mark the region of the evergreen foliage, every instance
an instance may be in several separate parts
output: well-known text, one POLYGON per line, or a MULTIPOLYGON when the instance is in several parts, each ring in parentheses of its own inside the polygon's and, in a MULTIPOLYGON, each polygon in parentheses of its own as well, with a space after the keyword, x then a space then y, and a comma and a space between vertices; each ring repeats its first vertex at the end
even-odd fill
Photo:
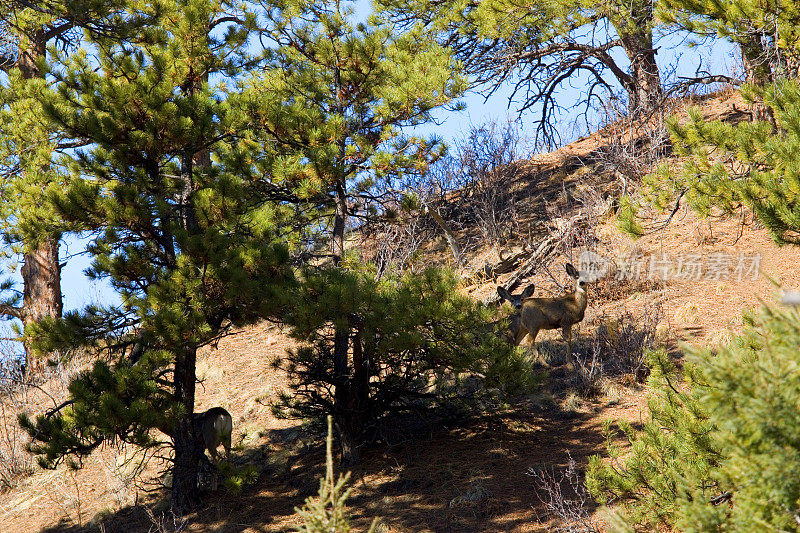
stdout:
POLYGON ((276 44, 266 52, 265 70, 249 79, 242 98, 251 113, 245 119, 261 128, 252 147, 261 154, 239 170, 267 180, 267 186, 296 208, 294 224, 306 228, 298 236, 306 246, 319 243, 321 232, 329 234, 333 259, 340 260, 344 253, 345 229, 374 219, 394 219, 402 200, 396 188, 399 177, 424 172, 430 162, 441 156, 445 148, 438 139, 407 136, 400 129, 430 122, 435 109, 454 104, 466 86, 451 55, 423 32, 413 31, 400 33, 376 18, 369 24, 352 22, 352 5, 334 0, 304 1, 270 1, 263 36, 276 44))
POLYGON ((354 462, 358 456, 358 450, 386 422, 403 413, 421 412, 428 407, 453 401, 459 392, 459 381, 466 372, 481 375, 487 388, 530 385, 532 379, 529 362, 507 343, 493 323, 491 310, 460 294, 453 273, 432 269, 394 279, 375 280, 374 272, 328 268, 306 271, 299 296, 286 320, 292 328, 292 336, 306 344, 275 363, 286 369, 291 380, 291 392, 283 398, 283 415, 304 418, 333 415, 342 442, 344 462, 354 462), (347 366, 337 362, 337 334, 340 330, 348 332, 344 348, 353 355, 347 366))
MULTIPOLYGON (((282 318, 294 328, 294 336, 310 345, 290 355, 286 366, 295 382, 295 396, 286 400, 290 414, 303 417, 333 413, 346 462, 355 462, 369 424, 393 410, 417 392, 422 380, 447 367, 448 361, 436 362, 435 356, 453 357, 430 350, 423 323, 411 321, 388 301, 403 294, 374 280, 376 272, 353 272, 345 251, 346 230, 374 222, 394 219, 407 200, 397 185, 410 175, 421 175, 445 150, 439 139, 404 135, 403 128, 429 123, 435 109, 454 105, 466 86, 450 53, 417 27, 402 33, 375 16, 365 23, 353 23, 353 4, 330 0, 307 2, 270 1, 261 34, 275 44, 265 52, 265 71, 249 78, 239 99, 249 112, 244 120, 258 128, 250 138, 254 155, 244 159, 237 152, 228 157, 232 168, 241 161, 240 172, 260 181, 281 203, 281 216, 289 230, 285 234, 305 261, 328 256, 334 264, 306 271, 290 312, 282 318), (396 315, 410 333, 398 341, 387 317, 396 315), (383 335, 380 342, 402 342, 402 346, 375 347, 375 340, 362 335, 383 335), (368 381, 383 370, 387 375, 375 386, 368 381), (330 243, 330 252, 324 255, 320 243, 330 243)), ((443 291, 422 285, 416 291, 417 302, 438 296, 443 291)))
MULTIPOLYGON (((681 124, 675 117, 668 122, 676 154, 682 158, 680 165, 665 160, 654 174, 646 178, 641 203, 663 210, 684 201, 704 217, 716 209, 731 213, 743 206, 751 208, 756 217, 768 227, 775 242, 800 244, 800 206, 797 199, 798 177, 796 158, 800 128, 800 87, 797 80, 800 18, 795 4, 791 2, 761 4, 756 2, 708 3, 679 0, 668 0, 659 5, 659 15, 663 20, 679 24, 700 35, 717 34, 740 44, 748 72, 742 94, 751 107, 751 121, 705 121, 698 109, 690 109, 688 122, 681 124)), ((621 212, 622 226, 634 227, 635 208, 621 212)))
MULTIPOLYGON (((22 301, 14 305, 0 304, 0 314, 21 320, 25 326, 44 318, 59 318, 63 309, 60 282, 59 242, 64 228, 50 203, 41 201, 42 191, 49 186, 63 187, 70 174, 57 161, 60 155, 81 144, 80 140, 72 139, 45 118, 41 106, 41 94, 52 80, 47 80, 45 63, 54 59, 47 51, 50 46, 68 55, 80 46, 83 32, 122 42, 138 28, 149 22, 151 14, 128 8, 126 0, 99 2, 95 0, 56 0, 46 3, 6 0, 0 9, 0 69, 8 75, 0 78, 0 196, 4 200, 0 205, 0 233, 7 244, 0 252, 2 259, 9 260, 15 269, 14 259, 22 259, 21 275, 23 282, 22 301)), ((40 367, 40 361, 30 359, 31 346, 25 343, 28 368, 40 367)))
POLYGON ((51 46, 64 58, 81 47, 83 30, 94 36, 124 42, 138 28, 152 22, 150 17, 126 6, 126 1, 99 2, 95 0, 55 0, 44 5, 14 0, 3 2, 0 25, 8 43, 2 56, 8 58, 0 67, 8 75, 0 80, 0 178, 0 191, 5 199, 0 206, 0 226, 5 240, 17 246, 3 249, 3 253, 21 252, 23 242, 29 248, 44 240, 59 236, 61 226, 51 204, 41 201, 42 190, 51 184, 62 188, 69 176, 58 160, 59 156, 81 142, 67 137, 64 132, 46 118, 41 107, 42 93, 53 79, 46 79, 46 65, 59 60, 52 54, 48 55, 47 47, 51 46))
MULTIPOLYGON (((303 520, 303 525, 296 529, 302 533, 348 533, 351 529, 346 508, 346 501, 352 489, 344 489, 350 478, 350 473, 340 475, 338 480, 334 479, 333 458, 333 428, 332 417, 328 416, 328 432, 326 440, 326 476, 320 480, 320 488, 317 498, 308 497, 304 508, 295 510, 303 520)), ((377 518, 367 532, 372 533, 375 529, 377 518)))
MULTIPOLYGON (((774 240, 779 243, 800 244, 800 198, 797 193, 800 183, 800 174, 796 155, 800 145, 800 83, 790 80, 776 83, 763 88, 748 86, 745 95, 752 101, 759 99, 771 109, 777 129, 768 121, 743 122, 736 124, 719 121, 705 121, 697 109, 690 110, 690 121, 680 125, 675 118, 669 122, 677 154, 685 158, 680 166, 667 162, 661 164, 657 172, 646 178, 641 203, 665 210, 678 197, 702 215, 707 216, 715 209, 732 213, 745 204, 769 230, 774 240)), ((632 220, 635 209, 620 214, 632 220)))
POLYGON ((746 72, 746 82, 762 86, 779 79, 796 78, 799 66, 797 51, 799 42, 798 25, 800 14, 797 3, 791 0, 781 0, 770 2, 758 2, 747 0, 739 0, 731 2, 715 2, 692 0, 662 0, 656 4, 656 15, 659 20, 690 32, 695 38, 720 37, 734 43, 739 47, 746 72))
POLYGON ((134 44, 98 38, 94 46, 67 57, 60 56, 49 74, 56 80, 54 91, 42 92, 41 105, 49 120, 70 137, 83 140, 86 146, 65 162, 73 175, 67 188, 50 186, 47 198, 72 229, 94 232, 89 249, 94 259, 89 275, 108 280, 123 298, 120 307, 93 306, 59 320, 45 320, 25 333, 41 351, 87 344, 107 354, 71 383, 69 400, 55 410, 23 423, 33 438, 31 448, 49 468, 70 456, 83 457, 104 442, 118 439, 141 446, 169 445, 173 451, 172 506, 179 513, 197 504, 197 467, 203 448, 192 429, 197 349, 218 339, 232 328, 276 314, 286 291, 284 282, 291 279, 285 247, 279 242, 260 184, 237 175, 215 159, 216 150, 235 151, 239 140, 229 127, 241 112, 227 99, 225 73, 239 73, 249 60, 245 47, 255 17, 223 3, 200 0, 192 2, 143 4, 136 8, 159 14, 159 23, 143 27, 134 44), (159 428, 168 437, 162 443, 149 435, 152 428, 159 428))
MULTIPOLYGON (((172 508, 180 513, 197 503, 197 466, 202 449, 192 429, 197 348, 214 342, 234 327, 279 314, 314 348, 297 352, 308 359, 315 349, 320 361, 298 363, 296 375, 312 376, 305 391, 325 383, 314 373, 329 372, 336 384, 335 414, 341 437, 361 439, 374 416, 360 410, 372 400, 370 378, 376 374, 363 361, 395 365, 385 383, 401 390, 382 389, 370 411, 384 413, 412 396, 434 397, 430 384, 422 395, 422 381, 442 372, 480 368, 493 377, 497 366, 513 365, 505 345, 488 356, 478 349, 497 345, 471 335, 488 320, 487 311, 456 297, 453 277, 431 274, 378 287, 373 274, 354 274, 344 267, 344 230, 351 219, 391 218, 402 198, 391 187, 402 175, 421 172, 445 150, 438 140, 403 136, 399 128, 429 122, 433 109, 449 104, 465 87, 449 54, 422 32, 395 33, 390 27, 349 23, 352 10, 336 2, 272 2, 257 17, 235 4, 199 0, 187 3, 162 2, 136 4, 136 10, 159 21, 139 27, 135 37, 123 42, 103 35, 89 35, 92 45, 67 56, 53 49, 52 90, 44 87, 35 98, 50 126, 79 147, 57 162, 69 171, 68 183, 48 186, 47 195, 61 230, 92 232, 90 276, 107 279, 123 299, 120 307, 92 306, 58 320, 45 320, 26 331, 26 338, 40 351, 89 345, 105 355, 72 382, 68 402, 34 420, 22 417, 42 466, 53 467, 65 459, 74 466, 105 441, 120 440, 144 447, 169 446, 173 451, 172 508), (304 285, 293 291, 288 252, 311 252, 326 233, 333 246, 334 266, 304 272, 304 285), (269 46, 261 56, 250 56, 246 40, 257 29, 269 46), (402 335, 389 316, 415 317, 402 335), (329 324, 334 326, 333 354, 324 340, 329 324), (373 336, 393 352, 377 357, 373 336), (331 306, 322 308, 307 294, 317 294, 331 306), (412 305, 428 306, 421 316, 412 305), (157 427, 166 438, 149 432, 157 427)), ((290 402, 300 413, 302 400, 290 402)))
POLYGON ((622 503, 624 521, 619 529, 650 529, 663 525, 682 531, 794 531, 798 529, 798 502, 800 498, 800 442, 798 438, 800 389, 800 353, 797 349, 800 338, 800 317, 796 311, 780 312, 764 309, 758 316, 748 317, 748 325, 742 335, 714 353, 706 350, 690 350, 683 383, 664 354, 654 354, 650 404, 651 414, 642 431, 632 431, 628 425, 623 428, 632 447, 625 455, 609 440, 610 464, 594 456, 586 480, 594 496, 603 502, 622 503))

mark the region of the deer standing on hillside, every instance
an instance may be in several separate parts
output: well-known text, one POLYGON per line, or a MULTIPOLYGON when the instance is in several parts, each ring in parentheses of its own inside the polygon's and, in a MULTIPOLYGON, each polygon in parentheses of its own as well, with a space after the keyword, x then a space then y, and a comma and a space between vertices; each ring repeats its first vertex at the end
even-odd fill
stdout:
MULTIPOLYGON (((563 337, 567 345, 567 364, 574 367, 571 349, 571 326, 583 320, 587 302, 586 288, 587 280, 575 268, 572 264, 566 262, 565 267, 568 274, 576 280, 574 291, 558 297, 550 298, 531 298, 534 288, 531 284, 519 295, 513 295, 501 286, 497 286, 497 292, 500 297, 510 302, 518 313, 512 317, 511 331, 516 345, 520 344, 526 334, 530 336, 531 349, 539 356, 535 343, 539 330, 561 328, 563 337)), ((543 358, 539 357, 543 364, 547 365, 543 358)))
POLYGON ((221 407, 214 407, 202 413, 195 413, 193 416, 193 427, 196 437, 202 439, 203 449, 203 454, 207 449, 215 463, 217 462, 217 450, 221 443, 226 451, 226 458, 230 456, 232 429, 232 418, 229 412, 221 407))

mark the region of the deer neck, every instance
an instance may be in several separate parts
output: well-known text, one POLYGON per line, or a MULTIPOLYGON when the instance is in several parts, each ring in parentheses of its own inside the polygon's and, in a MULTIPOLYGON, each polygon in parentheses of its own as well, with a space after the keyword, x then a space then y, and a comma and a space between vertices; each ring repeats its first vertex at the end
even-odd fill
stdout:
POLYGON ((578 307, 582 310, 586 309, 587 303, 587 295, 585 289, 576 288, 572 295, 575 302, 578 307))

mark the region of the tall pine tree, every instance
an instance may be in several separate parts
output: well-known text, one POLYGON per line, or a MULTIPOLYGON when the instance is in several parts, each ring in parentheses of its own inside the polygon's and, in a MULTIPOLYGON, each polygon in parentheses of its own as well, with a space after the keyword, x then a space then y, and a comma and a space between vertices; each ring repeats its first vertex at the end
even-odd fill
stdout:
MULTIPOLYGON (((357 461, 367 424, 396 406, 391 403, 410 394, 410 389, 382 396, 372 384, 381 368, 386 368, 389 382, 399 370, 380 365, 394 357, 415 359, 404 368, 420 367, 420 377, 437 367, 432 361, 425 362, 425 324, 409 323, 411 316, 397 317, 411 332, 418 328, 420 345, 415 350, 407 343, 399 353, 374 353, 372 335, 380 335, 390 318, 373 316, 370 306, 349 305, 357 300, 383 300, 392 289, 378 289, 366 273, 352 272, 356 257, 349 263, 346 251, 346 230, 377 218, 392 218, 405 199, 394 189, 400 176, 422 172, 445 151, 440 141, 404 135, 401 129, 431 122, 433 110, 453 104, 466 87, 451 54, 418 28, 402 33, 374 18, 368 23, 353 23, 352 4, 335 0, 277 0, 269 3, 265 33, 275 45, 268 53, 265 73, 254 76, 242 96, 252 108, 250 121, 262 129, 258 139, 267 147, 255 166, 241 169, 267 177, 270 186, 294 205, 307 228, 316 230, 316 235, 306 232, 312 244, 329 243, 330 271, 308 272, 290 320, 297 336, 314 347, 289 355, 287 367, 303 369, 292 374, 298 387, 320 401, 297 412, 310 412, 324 404, 334 417, 345 464, 357 461), (327 303, 327 313, 319 313, 317 298, 327 303), (320 295, 320 279, 326 288, 320 295), (317 316, 309 325, 308 315, 317 316), (303 295, 314 294, 309 302, 303 295)), ((431 296, 441 290, 442 280, 427 286, 431 296)), ((452 320, 466 320, 469 311, 461 307, 465 312, 452 320)), ((427 302, 425 293, 418 302, 427 302)))
MULTIPOLYGON (((79 48, 83 31, 122 40, 130 29, 145 22, 141 14, 124 10, 124 2, 99 2, 92 0, 66 1, 57 0, 44 4, 8 0, 0 4, 0 69, 6 72, 7 78, 0 86, 0 184, 4 200, 0 210, 0 226, 4 239, 13 245, 5 250, 10 256, 21 255, 23 288, 21 298, 6 299, 0 310, 3 315, 21 320, 25 327, 43 318, 59 318, 63 308, 60 279, 59 244, 61 236, 52 211, 41 199, 42 191, 52 184, 62 184, 67 176, 54 160, 64 150, 74 147, 73 139, 64 139, 43 119, 37 96, 46 86, 47 46, 54 46, 66 54, 79 48)), ((40 362, 29 357, 30 345, 25 345, 28 368, 38 367, 40 362)))
POLYGON ((545 140, 554 141, 556 134, 555 114, 559 109, 558 93, 564 85, 583 78, 587 80, 582 102, 589 106, 595 98, 602 103, 622 87, 630 114, 648 113, 661 103, 663 92, 654 43, 655 17, 653 0, 604 0, 597 2, 582 0, 515 1, 501 0, 447 0, 435 2, 415 0, 378 0, 378 4, 400 23, 411 25, 420 23, 435 33, 440 41, 450 47, 476 81, 493 92, 510 82, 514 96, 520 97, 521 111, 539 107, 538 130, 545 140))
MULTIPOLYGON (((800 73, 800 59, 798 55, 800 10, 796 2, 789 0, 781 0, 773 2, 762 2, 747 0, 740 0, 729 2, 706 2, 694 0, 663 0, 658 4, 657 17, 664 22, 690 32, 702 38, 715 37, 726 39, 738 46, 745 71, 745 81, 753 86, 763 88, 772 83, 784 79, 796 79, 800 73)), ((757 120, 772 120, 769 106, 756 97, 751 106, 753 118, 757 120)))
POLYGON ((41 104, 51 122, 69 137, 88 143, 68 162, 73 175, 67 188, 49 187, 48 196, 60 216, 74 228, 96 234, 89 248, 95 259, 89 273, 108 280, 121 296, 121 306, 91 307, 56 321, 45 321, 25 332, 38 349, 91 345, 105 355, 71 383, 69 399, 56 410, 23 422, 33 438, 31 447, 46 467, 87 455, 104 442, 116 439, 146 447, 169 445, 172 451, 172 508, 180 513, 198 503, 197 470, 203 451, 200 436, 193 434, 197 350, 224 335, 230 328, 275 314, 290 276, 284 247, 275 241, 271 204, 265 201, 262 185, 228 170, 214 154, 237 152, 243 134, 232 127, 243 122, 226 89, 226 76, 239 74, 249 62, 247 40, 256 17, 222 1, 137 3, 136 10, 158 16, 158 24, 144 27, 128 44, 98 36, 89 49, 56 62, 64 67, 50 72, 56 81, 55 91, 43 93, 41 104))
MULTIPOLYGON (((756 217, 767 226, 776 242, 800 244, 800 203, 797 192, 800 181, 796 161, 800 128, 800 85, 795 68, 790 68, 800 53, 800 16, 796 6, 783 8, 781 3, 762 6, 745 2, 736 2, 724 9, 719 5, 715 16, 705 15, 696 22, 699 28, 714 28, 723 35, 741 36, 752 30, 754 40, 766 47, 751 59, 759 70, 742 89, 742 94, 753 107, 753 120, 734 124, 720 120, 706 121, 697 109, 689 109, 689 120, 682 124, 675 117, 668 123, 676 153, 680 158, 680 164, 665 161, 654 174, 646 178, 641 203, 664 209, 678 201, 684 201, 703 216, 715 209, 732 212, 744 205, 752 209, 756 217), (748 21, 747 17, 754 17, 762 22, 748 21)), ((711 6, 692 4, 688 10, 679 13, 685 23, 694 21, 693 13, 716 13, 711 6)), ((633 220, 635 209, 625 211, 625 222, 630 227, 636 227, 633 220)))

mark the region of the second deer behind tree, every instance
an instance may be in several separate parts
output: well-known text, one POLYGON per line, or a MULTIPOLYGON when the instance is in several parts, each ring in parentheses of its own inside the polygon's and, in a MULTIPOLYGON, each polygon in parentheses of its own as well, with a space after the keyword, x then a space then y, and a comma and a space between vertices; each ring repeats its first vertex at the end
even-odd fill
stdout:
POLYGON ((519 345, 526 335, 530 336, 531 349, 535 352, 544 365, 548 366, 543 357, 539 354, 535 344, 536 337, 541 329, 561 329, 564 340, 567 344, 567 363, 570 367, 574 366, 571 344, 571 329, 573 325, 583 320, 587 303, 586 286, 588 282, 585 276, 581 275, 572 264, 566 263, 565 268, 568 275, 575 279, 575 289, 571 292, 558 297, 546 298, 530 298, 535 286, 530 285, 519 295, 513 295, 506 289, 501 286, 497 286, 497 292, 500 297, 510 302, 517 309, 517 314, 512 317, 511 333, 514 338, 514 342, 519 345))

